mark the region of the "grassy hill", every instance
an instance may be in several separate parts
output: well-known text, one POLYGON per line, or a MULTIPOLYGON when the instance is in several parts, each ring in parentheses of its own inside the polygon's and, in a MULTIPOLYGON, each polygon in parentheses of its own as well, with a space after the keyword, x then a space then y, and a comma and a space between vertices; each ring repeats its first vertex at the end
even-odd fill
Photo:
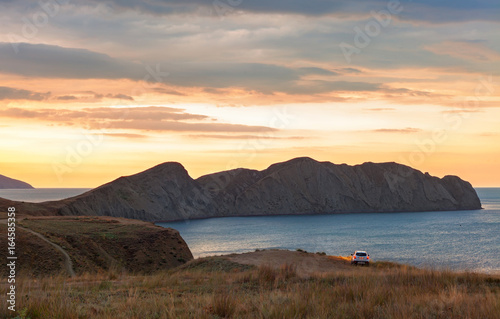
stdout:
MULTIPOLYGON (((192 259, 192 254, 182 238, 176 230, 164 228, 151 223, 120 218, 86 217, 29 217, 18 221, 16 244, 19 262, 18 271, 30 276, 54 275, 64 272, 63 255, 51 245, 28 231, 33 231, 43 236, 52 243, 62 248, 71 258, 74 270, 77 274, 102 272, 111 270, 135 273, 149 273, 178 266, 192 259)), ((6 261, 7 245, 6 241, 0 241, 0 257, 6 261)), ((6 225, 0 225, 0 237, 7 238, 6 225)), ((3 276, 7 274, 7 267, 1 267, 0 272, 3 276)))
MULTIPOLYGON (((192 261, 175 269, 159 271, 150 275, 133 275, 113 272, 94 275, 85 274, 71 278, 64 276, 40 279, 35 282, 27 277, 20 277, 18 283, 18 304, 26 318, 177 318, 490 318, 498 318, 500 307, 500 277, 481 274, 432 271, 388 263, 376 263, 370 267, 341 267, 337 270, 304 277, 297 273, 294 265, 286 264, 277 268, 264 264, 257 266, 243 265, 222 257, 212 257, 192 261)), ((4 309, 0 316, 8 316, 4 309)))

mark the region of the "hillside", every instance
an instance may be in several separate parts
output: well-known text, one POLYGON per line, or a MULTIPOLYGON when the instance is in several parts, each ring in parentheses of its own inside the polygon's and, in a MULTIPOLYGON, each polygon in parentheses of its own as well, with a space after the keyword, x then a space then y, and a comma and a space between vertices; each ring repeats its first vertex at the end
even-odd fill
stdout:
POLYGON ((13 179, 3 175, 0 175, 0 189, 33 189, 33 187, 29 184, 19 180, 13 179))
MULTIPOLYGON (((123 177, 76 197, 61 201, 28 206, 27 210, 37 214, 36 206, 40 214, 113 216, 153 221, 167 221, 228 216, 276 215, 289 214, 322 214, 356 212, 382 212, 439 211, 481 209, 481 203, 473 187, 467 182, 455 176, 446 176, 441 179, 397 163, 368 163, 352 166, 344 164, 338 165, 328 162, 319 162, 309 158, 297 158, 286 162, 274 164, 262 171, 239 169, 211 174, 193 180, 181 164, 173 162, 164 163, 135 175, 123 177)), ((0 200, 0 206, 6 204, 0 200)))
MULTIPOLYGON (((61 273, 66 273, 64 266, 64 256, 54 245, 60 247, 68 254, 76 274, 101 272, 110 270, 125 271, 132 273, 151 273, 159 270, 172 268, 193 259, 192 255, 187 245, 177 231, 173 229, 160 227, 150 223, 120 218, 98 217, 30 217, 17 222, 16 237, 18 260, 23 260, 19 264, 18 271, 32 276, 49 275, 55 275, 61 273), (33 231, 50 241, 42 240, 29 231, 33 231)), ((0 257, 6 260, 7 242, 3 240, 0 245, 0 257)), ((0 236, 7 237, 5 224, 0 226, 0 236)), ((3 267, 1 271, 2 276, 6 275, 7 268, 3 267)))
MULTIPOLYGON (((375 262, 371 267, 354 267, 337 257, 287 251, 261 251, 242 255, 201 258, 194 260, 176 268, 147 275, 134 275, 112 271, 89 276, 85 275, 69 278, 65 276, 45 277, 35 280, 20 274, 17 279, 18 302, 27 318, 63 318, 67 319, 90 318, 279 318, 468 318, 497 319, 500 306, 500 276, 494 275, 428 270, 385 262, 375 262)), ((0 318, 11 318, 16 316, 1 307, 0 318)))

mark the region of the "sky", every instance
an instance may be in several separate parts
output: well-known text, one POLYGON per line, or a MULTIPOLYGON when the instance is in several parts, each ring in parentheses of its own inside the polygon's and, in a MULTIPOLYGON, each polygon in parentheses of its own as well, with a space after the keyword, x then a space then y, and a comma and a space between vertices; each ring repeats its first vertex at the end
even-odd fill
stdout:
POLYGON ((274 163, 302 156, 335 163, 398 162, 437 176, 457 175, 477 186, 500 186, 500 4, 498 0, 390 1, 368 0, 345 1, 329 0, 114 0, 105 1, 81 0, 0 0, 0 174, 25 181, 36 187, 95 187, 121 176, 133 174, 163 162, 181 162, 193 178, 213 172, 240 167, 262 169, 274 163))

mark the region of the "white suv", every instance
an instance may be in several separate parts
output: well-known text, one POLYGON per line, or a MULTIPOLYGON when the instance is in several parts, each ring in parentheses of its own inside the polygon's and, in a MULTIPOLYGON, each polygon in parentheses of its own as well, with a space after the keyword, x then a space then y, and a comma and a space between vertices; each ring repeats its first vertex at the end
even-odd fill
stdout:
POLYGON ((360 264, 361 265, 365 265, 369 266, 370 262, 370 258, 369 253, 368 255, 366 251, 356 251, 352 254, 351 255, 351 265, 356 265, 360 264))

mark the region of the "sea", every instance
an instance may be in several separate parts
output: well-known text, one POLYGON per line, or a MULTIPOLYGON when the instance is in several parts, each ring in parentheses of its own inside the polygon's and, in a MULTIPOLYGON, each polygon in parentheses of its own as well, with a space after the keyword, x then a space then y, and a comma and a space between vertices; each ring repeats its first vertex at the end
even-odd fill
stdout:
POLYGON ((500 274, 500 188, 475 188, 482 203, 483 210, 432 212, 391 213, 352 213, 348 214, 250 217, 230 217, 163 223, 157 223, 164 227, 170 227, 178 230, 190 248, 195 258, 207 256, 249 252, 258 249, 280 249, 293 250, 300 249, 310 252, 324 252, 329 255, 348 256, 356 250, 366 250, 373 261, 393 261, 427 268, 500 274))
POLYGON ((48 201, 59 200, 80 195, 92 189, 89 188, 38 188, 34 189, 0 189, 0 197, 3 198, 18 201, 31 202, 36 203, 48 201))
MULTIPOLYGON (((293 250, 300 249, 312 252, 324 252, 329 255, 348 256, 355 250, 366 250, 374 261, 392 261, 428 268, 500 274, 500 188, 475 188, 483 205, 483 210, 436 212, 387 213, 359 213, 324 215, 306 215, 251 217, 230 217, 163 223, 157 225, 177 229, 190 248, 195 258, 207 256, 249 252, 258 249, 282 249, 293 250)), ((38 202, 63 199, 81 194, 90 189, 61 189, 0 190, 0 197, 27 202, 38 202)))

